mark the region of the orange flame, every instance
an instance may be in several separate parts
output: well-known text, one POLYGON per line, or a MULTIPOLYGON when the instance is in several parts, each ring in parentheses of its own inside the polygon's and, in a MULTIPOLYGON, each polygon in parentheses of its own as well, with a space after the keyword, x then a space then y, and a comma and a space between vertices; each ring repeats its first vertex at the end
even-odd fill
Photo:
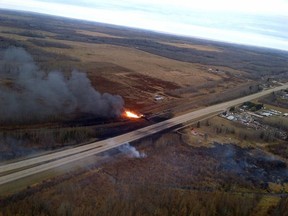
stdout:
POLYGON ((144 115, 139 115, 130 111, 125 111, 125 116, 129 118, 134 118, 138 119, 142 117, 144 115))

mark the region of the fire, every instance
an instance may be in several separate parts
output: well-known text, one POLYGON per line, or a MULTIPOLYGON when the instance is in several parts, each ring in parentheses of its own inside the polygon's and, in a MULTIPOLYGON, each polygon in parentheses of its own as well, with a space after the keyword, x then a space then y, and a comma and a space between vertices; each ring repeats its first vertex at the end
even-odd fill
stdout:
POLYGON ((129 118, 137 118, 137 119, 142 117, 144 115, 139 115, 130 111, 125 110, 127 111, 125 111, 125 116, 129 118))

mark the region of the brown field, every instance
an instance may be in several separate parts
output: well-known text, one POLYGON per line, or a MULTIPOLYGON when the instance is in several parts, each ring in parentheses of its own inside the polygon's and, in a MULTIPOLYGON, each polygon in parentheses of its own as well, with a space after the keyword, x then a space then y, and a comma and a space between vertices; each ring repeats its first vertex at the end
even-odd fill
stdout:
MULTIPOLYGON (((24 47, 34 58, 39 67, 47 73, 52 70, 59 70, 68 75, 75 68, 86 73, 97 91, 121 95, 125 101, 125 106, 153 116, 162 114, 170 116, 185 112, 197 108, 242 96, 257 91, 256 87, 261 82, 258 78, 283 76, 283 70, 288 64, 286 55, 281 52, 272 51, 236 46, 231 46, 221 43, 154 33, 139 30, 85 22, 41 15, 41 19, 36 14, 22 13, 16 13, 9 11, 2 11, 1 15, 0 34, 1 45, 0 54, 10 46, 24 47), (163 95, 165 100, 158 102, 154 101, 154 95, 163 95), (271 61, 266 60, 268 55, 271 61)), ((0 77, 0 84, 10 85, 11 81, 0 77)))
MULTIPOLYGON (((259 82, 249 78, 259 71, 257 68, 267 55, 261 50, 250 51, 250 49, 230 47, 220 43, 207 42, 199 40, 159 34, 148 34, 144 31, 99 25, 87 22, 71 24, 69 20, 43 16, 41 24, 36 16, 28 13, 16 14, 12 12, 4 12, 0 15, 5 21, 1 23, 0 35, 5 42, 3 48, 13 45, 25 47, 34 57, 36 61, 44 71, 55 70, 61 70, 66 73, 70 73, 71 69, 77 68, 78 70, 86 72, 97 90, 121 95, 125 99, 127 107, 135 108, 147 112, 160 112, 164 110, 171 109, 177 104, 181 107, 189 98, 189 104, 201 104, 206 100, 207 94, 217 97, 220 92, 237 92, 241 95, 245 94, 244 90, 239 91, 239 85, 245 88, 242 83, 249 83, 246 85, 255 85, 259 82), (251 68, 244 68, 247 66, 246 59, 258 57, 250 64, 254 65, 255 72, 251 72, 251 68), (160 103, 155 102, 153 96, 157 94, 165 95, 165 100, 160 103), (19 20, 15 26, 15 19, 19 20), (227 57, 231 58, 228 62, 227 57)), ((280 70, 287 62, 280 63, 275 59, 271 64, 277 64, 280 70)), ((282 58, 282 54, 275 54, 275 58, 282 58)), ((266 69, 260 72, 266 73, 266 69)), ((181 108, 182 111, 187 108, 181 108)), ((266 67, 274 67, 272 65, 266 67)), ((189 107, 186 103, 185 107, 189 107)))
POLYGON ((77 30, 79 31, 75 31, 78 33, 90 36, 101 37, 116 38, 124 38, 122 37, 116 36, 108 34, 97 32, 88 31, 82 30, 77 30))
POLYGON ((161 42, 159 43, 170 45, 181 48, 195 49, 200 51, 217 52, 221 52, 221 50, 216 48, 212 46, 204 46, 192 44, 178 43, 167 43, 159 41, 161 42))
MULTIPOLYGON (((4 42, 2 52, 4 51, 4 47, 15 46, 24 47, 33 56, 35 60, 44 71, 59 70, 69 74, 72 69, 77 69, 86 72, 95 88, 101 92, 107 92, 120 95, 124 98, 126 106, 147 113, 157 114, 170 109, 175 115, 178 111, 173 111, 175 105, 181 107, 181 104, 190 103, 196 98, 200 106, 207 93, 220 93, 223 91, 233 91, 234 87, 246 82, 246 72, 235 69, 225 66, 214 66, 210 64, 205 64, 178 60, 154 53, 137 46, 137 44, 133 45, 134 40, 143 40, 143 36, 140 34, 131 30, 131 35, 120 29, 112 30, 108 27, 95 26, 89 23, 81 23, 81 25, 73 25, 73 30, 70 29, 70 23, 62 20, 50 20, 44 25, 39 25, 39 21, 33 16, 28 14, 17 15, 7 12, 0 15, 6 21, 1 24, 0 36, 4 42), (156 94, 164 95, 165 100, 159 103, 153 101, 156 94), (212 73, 207 70, 212 67, 221 70, 216 73, 212 73), (91 43, 90 38, 104 40, 100 42, 91 43), (17 25, 15 25, 14 19, 19 19, 17 25), (64 36, 69 38, 63 40, 64 36)), ((193 44, 189 43, 192 51, 195 47, 208 49, 209 46, 195 44, 193 49, 193 44)), ((1 83, 6 83, 6 80, 0 80, 1 83)), ((211 46, 211 49, 216 49, 216 46, 211 46)), ((153 37, 150 42, 156 41, 153 37)), ((187 108, 181 108, 181 112, 187 108)), ((175 45, 180 44, 170 42, 175 45)), ((255 82, 251 80, 251 85, 255 82)), ((165 40, 161 41, 166 44, 165 40)))
MULTIPOLYGON (((67 77, 75 69, 85 72, 97 91, 121 95, 125 101, 125 106, 147 115, 151 121, 141 120, 131 121, 122 118, 112 119, 96 119, 86 115, 76 115, 60 121, 52 118, 45 122, 8 124, 0 126, 0 161, 15 160, 31 155, 47 152, 117 135, 205 106, 229 100, 259 91, 260 84, 268 84, 267 78, 283 81, 287 80, 288 54, 278 51, 240 46, 149 32, 140 30, 34 14, 6 11, 0 11, 0 57, 9 46, 22 47, 33 56, 37 66, 47 73, 54 70, 62 71, 67 77), (155 101, 155 94, 165 97, 162 101, 155 101)), ((270 143, 259 139, 259 133, 219 117, 214 117, 208 120, 201 121, 197 136, 191 134, 191 128, 197 127, 196 123, 177 132, 167 132, 133 143, 137 150, 145 153, 148 157, 139 158, 131 157, 131 152, 122 152, 118 149, 82 161, 76 166, 68 166, 61 169, 44 173, 0 189, 0 215, 161 215, 286 215, 288 210, 287 147, 285 141, 274 140, 270 143), (23 187, 28 181, 29 187, 23 187)), ((0 85, 13 86, 13 81, 0 77, 0 85)))

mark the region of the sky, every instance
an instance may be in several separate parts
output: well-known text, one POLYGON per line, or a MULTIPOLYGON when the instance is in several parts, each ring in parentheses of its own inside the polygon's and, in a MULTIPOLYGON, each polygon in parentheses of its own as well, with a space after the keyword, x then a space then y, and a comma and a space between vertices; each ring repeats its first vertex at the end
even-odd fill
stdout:
POLYGON ((173 34, 227 42, 279 49, 288 51, 288 0, 201 0, 107 0, 20 0, 0 0, 0 8, 30 11, 60 16, 100 22, 144 29, 173 34))

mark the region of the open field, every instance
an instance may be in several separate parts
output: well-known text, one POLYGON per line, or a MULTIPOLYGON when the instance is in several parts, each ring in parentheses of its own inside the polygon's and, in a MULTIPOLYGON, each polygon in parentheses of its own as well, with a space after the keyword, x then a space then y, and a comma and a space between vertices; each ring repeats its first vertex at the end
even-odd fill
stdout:
MULTIPOLYGON (((259 82, 250 78, 259 72, 263 77, 262 70, 256 68, 259 62, 266 58, 267 53, 260 49, 253 51, 249 48, 228 46, 222 43, 217 43, 156 33, 89 22, 72 20, 61 18, 21 12, 1 11, 0 46, 0 58, 7 48, 12 46, 23 47, 33 58, 36 65, 47 74, 51 71, 60 71, 67 77, 73 69, 85 72, 97 91, 121 95, 125 102, 125 107, 153 116, 160 115, 159 120, 165 118, 207 105, 239 97, 251 93, 250 86, 256 86, 259 82), (256 61, 249 64, 255 65, 255 71, 241 68, 248 64, 244 60, 239 59, 239 55, 246 59, 247 55, 257 56, 256 61), (219 50, 224 56, 216 62, 210 59, 217 58, 219 50), (164 99, 159 102, 154 99, 155 95, 161 95, 164 99), (227 55, 234 60, 226 61, 227 55)), ((108 131, 122 133, 133 127, 137 127, 134 122, 96 119, 92 117, 73 115, 61 119, 58 114, 43 122, 22 122, 10 124, 0 123, 2 140, 11 146, 17 138, 25 137, 23 146, 33 146, 37 149, 43 145, 45 150, 47 145, 40 137, 44 134, 48 140, 57 140, 55 144, 48 148, 53 148, 72 144, 69 139, 83 140, 83 136, 78 136, 79 131, 88 131, 87 140, 91 137, 98 139, 109 135, 108 131), (122 129, 117 129, 120 123, 122 129), (52 135, 58 130, 58 135, 52 135), (36 129, 40 129, 38 135, 36 129), (68 141, 64 141, 68 135, 68 141), (86 126, 90 128, 86 130, 86 126)), ((276 63, 278 68, 286 67, 285 53, 268 50, 268 53, 273 52, 274 59, 269 67, 273 68, 273 75, 282 74, 283 71, 274 67, 276 63), (281 64, 277 61, 281 59, 281 64)), ((13 85, 13 80, 0 76, 0 85, 8 87, 13 85)))
MULTIPOLYGON (((1 71, 6 65, 2 60, 8 47, 22 47, 33 59, 38 72, 48 75, 56 71, 61 74, 60 78, 68 82, 74 69, 84 72, 91 86, 101 93, 106 92, 119 95, 126 101, 124 107, 146 115, 147 119, 129 120, 123 116, 113 117, 98 117, 78 110, 66 115, 59 114, 48 116, 45 120, 17 121, 0 121, 0 165, 19 161, 18 171, 25 168, 25 164, 21 164, 21 160, 27 156, 36 159, 40 155, 55 163, 49 156, 56 152, 65 165, 57 169, 50 169, 0 187, 0 216, 15 215, 170 215, 287 215, 288 209, 288 154, 287 141, 276 136, 278 130, 287 130, 287 118, 275 116, 260 122, 268 127, 262 131, 247 127, 218 116, 201 121, 194 116, 192 112, 205 116, 200 110, 208 110, 210 114, 222 111, 219 103, 225 102, 225 109, 231 106, 231 100, 255 93, 263 94, 263 89, 279 86, 288 80, 288 52, 207 41, 103 24, 23 12, 17 12, 0 10, 0 89, 22 92, 23 87, 19 87, 13 77, 5 77, 1 71), (105 145, 93 149, 93 155, 88 148, 98 141, 105 144, 105 139, 118 136, 127 141, 139 137, 143 138, 103 153, 95 155, 99 148, 107 150, 110 145, 105 145), (190 117, 196 121, 178 131, 167 131, 169 125, 186 122, 190 117), (78 163, 66 164, 65 159, 74 160, 77 156, 76 148, 83 149, 83 158, 79 158, 78 163), (146 138, 150 128, 158 132, 166 127, 165 131, 146 138), (213 109, 209 110, 210 105, 215 105, 213 109), (84 159, 85 154, 90 155, 84 159)), ((271 94, 256 101, 271 109, 278 109, 283 113, 288 112, 287 108, 286 91, 275 93, 271 90, 271 94)), ((36 164, 31 163, 28 168, 49 165, 43 161, 36 164)), ((0 178, 16 170, 9 170, 0 174, 0 178)), ((109 139, 114 147, 124 143, 112 143, 113 139, 109 139)), ((5 106, 0 91, 1 107, 5 106)), ((41 104, 46 104, 42 99, 35 98, 41 104)), ((247 100, 254 99, 252 94, 247 100)))
MULTIPOLYGON (((70 73, 72 69, 76 68, 87 73, 94 87, 101 92, 107 92, 121 95, 124 99, 127 107, 133 108, 145 112, 159 112, 177 107, 183 111, 191 108, 190 104, 200 107, 207 101, 207 94, 213 98, 218 98, 223 93, 243 95, 249 93, 249 86, 258 84, 259 80, 255 81, 255 77, 285 76, 287 65, 287 54, 283 52, 230 45, 226 44, 148 32, 134 29, 122 28, 114 26, 47 16, 34 14, 6 11, 2 11, 0 36, 1 40, 1 53, 9 46, 23 47, 32 55, 37 65, 47 73, 52 70, 59 70, 66 74, 70 73), (155 102, 154 97, 157 94, 163 95, 165 99, 159 103, 155 102)), ((223 100, 227 96, 222 96, 223 100)), ((4 81, 0 79, 0 83, 4 81)))
POLYGON ((180 48, 195 49, 200 51, 217 52, 221 52, 221 50, 216 48, 212 46, 199 45, 184 43, 169 43, 161 42, 160 40, 160 43, 173 46, 180 48))
POLYGON ((231 92, 236 87, 245 83, 252 86, 255 82, 250 78, 270 76, 285 76, 287 65, 287 53, 270 50, 229 45, 219 43, 142 31, 138 30, 88 22, 59 18, 26 13, 17 13, 2 11, 1 16, 1 28, 0 35, 2 48, 10 46, 22 46, 33 56, 35 60, 45 71, 54 70, 61 70, 68 74, 72 68, 76 68, 87 73, 93 84, 99 91, 115 93, 123 96, 128 107, 134 107, 138 109, 149 110, 149 107, 160 106, 154 100, 154 94, 163 94, 167 100, 163 101, 161 105, 175 104, 182 97, 191 99, 195 97, 205 99, 207 92, 206 88, 209 88, 209 94, 220 93, 226 91, 231 92), (39 15, 42 19, 36 19, 39 15))

